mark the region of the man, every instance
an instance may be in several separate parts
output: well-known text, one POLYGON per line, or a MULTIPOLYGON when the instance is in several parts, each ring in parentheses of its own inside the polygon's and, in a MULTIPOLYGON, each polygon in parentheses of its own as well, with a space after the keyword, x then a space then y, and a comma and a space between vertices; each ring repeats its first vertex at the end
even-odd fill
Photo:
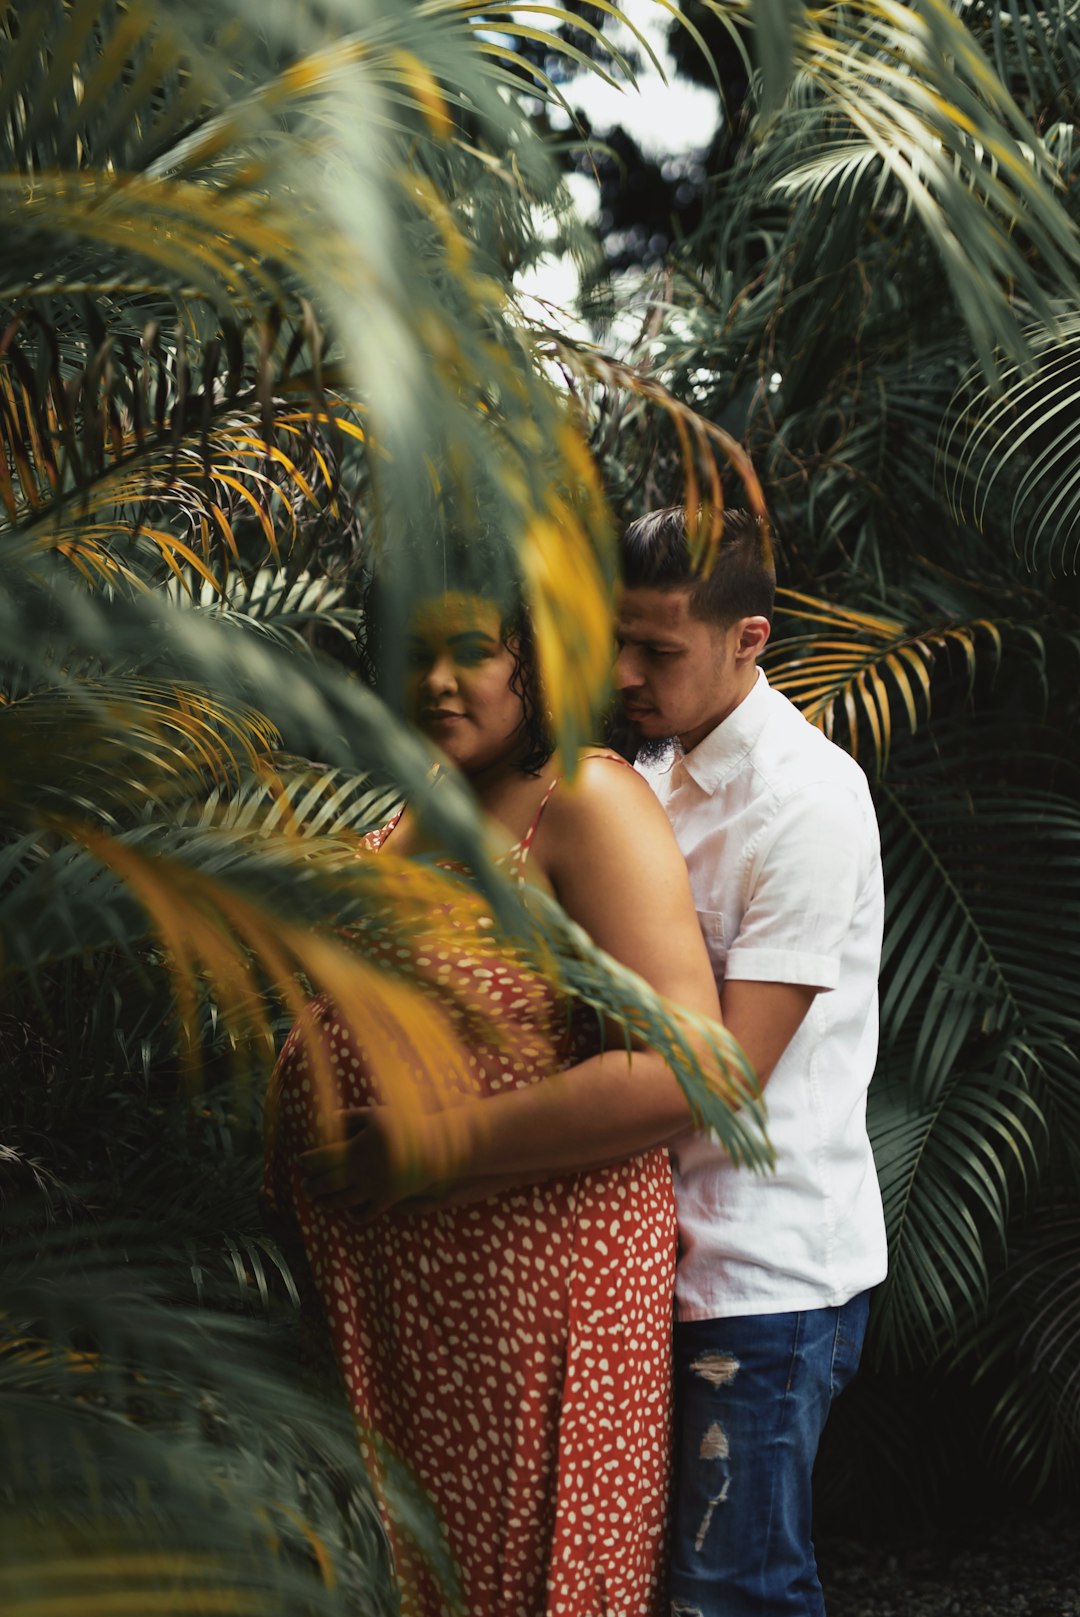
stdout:
POLYGON ((720 991, 724 1021, 745 1049, 764 1087, 777 1171, 759 1177, 735 1168, 706 1136, 686 1136, 674 1149, 681 1250, 676 1287, 675 1366, 677 1441, 671 1580, 671 1617, 822 1617, 824 1610, 811 1539, 811 1472, 829 1406, 857 1366, 867 1320, 868 1290, 885 1276, 886 1246, 880 1194, 865 1125, 865 1099, 876 1056, 878 974, 883 906, 879 841, 871 799, 863 771, 768 684, 756 661, 769 636, 776 578, 756 519, 729 510, 716 563, 705 578, 694 572, 682 509, 653 512, 630 526, 622 543, 616 688, 641 745, 637 764, 666 809, 689 868, 692 890, 720 991))

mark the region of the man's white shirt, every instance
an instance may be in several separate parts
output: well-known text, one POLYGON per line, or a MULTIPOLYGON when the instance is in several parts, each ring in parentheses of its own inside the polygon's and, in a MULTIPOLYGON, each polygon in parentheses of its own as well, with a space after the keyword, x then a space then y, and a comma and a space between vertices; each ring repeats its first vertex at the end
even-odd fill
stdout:
POLYGON ((683 1320, 838 1306, 885 1277, 886 1239, 877 1176, 865 1125, 866 1095, 878 1049, 877 987, 883 916, 880 844, 866 776, 855 762, 814 728, 759 672, 756 684, 740 705, 687 755, 675 744, 664 758, 637 765, 666 809, 688 867, 694 899, 719 989, 728 978, 820 987, 805 1018, 768 1079, 765 1100, 777 1170, 760 1175, 733 1167, 720 1147, 703 1134, 688 1136, 673 1149, 680 1236, 676 1311, 683 1320))

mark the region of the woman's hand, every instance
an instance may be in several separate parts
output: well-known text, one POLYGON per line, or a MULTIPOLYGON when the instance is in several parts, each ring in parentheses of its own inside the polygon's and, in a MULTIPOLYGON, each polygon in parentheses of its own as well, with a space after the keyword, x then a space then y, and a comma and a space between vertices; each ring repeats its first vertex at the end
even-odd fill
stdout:
POLYGON ((429 1154, 417 1136, 416 1121, 406 1134, 399 1120, 393 1120, 389 1106, 349 1108, 337 1114, 341 1137, 334 1142, 302 1153, 299 1158, 308 1197, 316 1204, 326 1209, 350 1209, 362 1220, 374 1218, 402 1200, 423 1195, 436 1181, 429 1154))

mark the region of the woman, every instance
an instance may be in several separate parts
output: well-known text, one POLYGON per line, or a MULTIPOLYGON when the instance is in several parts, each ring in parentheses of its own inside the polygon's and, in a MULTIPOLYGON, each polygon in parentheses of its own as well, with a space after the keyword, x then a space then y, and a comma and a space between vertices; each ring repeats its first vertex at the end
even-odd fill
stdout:
MULTIPOLYGON (((477 1094, 428 1119, 433 1136, 452 1117, 458 1157, 457 1194, 425 1213, 392 1205, 434 1181, 421 1160, 407 1187, 395 1183, 387 1145, 393 1100, 330 1006, 320 1008, 328 1051, 350 1127, 343 1145, 319 1145, 305 1043, 294 1033, 278 1062, 269 1195, 296 1215, 350 1397, 365 1433, 377 1486, 385 1490, 387 1454, 405 1461, 434 1502, 460 1574, 468 1617, 652 1617, 662 1611, 669 1429, 669 1341, 675 1244, 674 1206, 664 1141, 688 1126, 689 1108, 669 1068, 651 1051, 602 1050, 596 1017, 575 1014, 519 959, 478 967, 464 933, 459 951, 413 939, 416 970, 447 995, 448 1013, 469 1041, 477 1094)), ((519 879, 549 891, 600 946, 689 1010, 717 1018, 717 999, 683 864, 664 814, 644 781, 612 753, 585 757, 573 785, 560 785, 538 714, 536 673, 527 619, 476 595, 449 593, 417 614, 410 650, 410 708, 415 721, 468 780, 519 879)), ((451 1608, 387 1508, 406 1617, 438 1617, 451 1608)), ((375 840, 404 855, 429 851, 408 808, 375 840)))

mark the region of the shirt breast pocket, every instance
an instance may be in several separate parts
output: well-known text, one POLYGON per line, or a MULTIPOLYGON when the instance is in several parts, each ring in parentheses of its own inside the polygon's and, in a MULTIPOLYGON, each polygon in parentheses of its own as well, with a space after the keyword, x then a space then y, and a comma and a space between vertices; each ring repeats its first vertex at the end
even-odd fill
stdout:
POLYGON ((726 921, 724 912, 708 910, 699 910, 698 917, 712 968, 718 983, 724 978, 728 950, 731 939, 729 935, 730 927, 726 921))

